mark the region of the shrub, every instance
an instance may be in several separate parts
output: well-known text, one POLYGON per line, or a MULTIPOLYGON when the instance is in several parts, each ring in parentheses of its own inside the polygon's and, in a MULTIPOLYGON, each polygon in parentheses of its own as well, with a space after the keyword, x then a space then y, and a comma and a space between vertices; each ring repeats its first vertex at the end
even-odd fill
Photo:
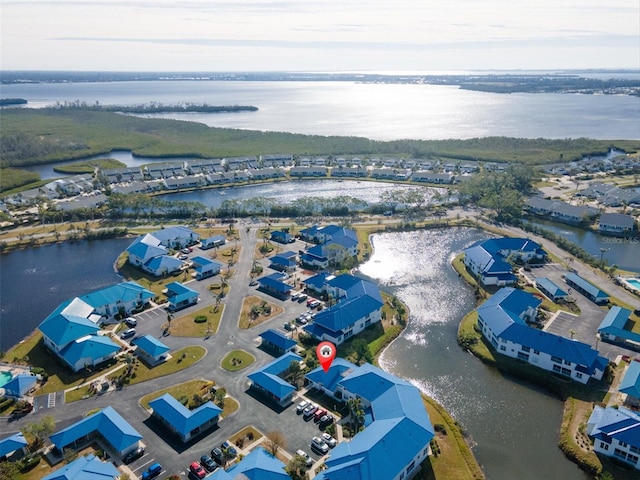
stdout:
POLYGON ((24 459, 20 470, 23 474, 31 470, 37 466, 40 463, 41 457, 39 454, 25 460, 24 459))
POLYGON ((197 323, 203 323, 207 322, 208 319, 206 315, 204 315, 200 314, 202 315, 198 315, 194 318, 194 322, 197 323))
POLYGON ((442 434, 443 435, 447 435, 447 431, 445 425, 437 423, 435 424, 434 425, 434 430, 437 432, 442 434))

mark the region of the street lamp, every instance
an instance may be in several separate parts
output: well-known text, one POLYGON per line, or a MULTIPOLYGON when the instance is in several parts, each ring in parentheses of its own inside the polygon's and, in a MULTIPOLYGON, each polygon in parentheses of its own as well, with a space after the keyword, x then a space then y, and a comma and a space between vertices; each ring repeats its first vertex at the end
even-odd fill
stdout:
POLYGON ((603 257, 604 253, 609 251, 609 249, 607 248, 602 247, 599 249, 601 253, 600 258, 600 262, 602 265, 603 259, 603 257))

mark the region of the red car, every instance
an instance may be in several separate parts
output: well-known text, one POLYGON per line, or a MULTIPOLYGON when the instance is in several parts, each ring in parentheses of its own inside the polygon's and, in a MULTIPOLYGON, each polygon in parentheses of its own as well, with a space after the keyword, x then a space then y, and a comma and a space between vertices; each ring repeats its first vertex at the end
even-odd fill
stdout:
POLYGON ((197 462, 192 462, 189 467, 190 472, 198 479, 202 479, 206 476, 206 472, 204 468, 197 462))

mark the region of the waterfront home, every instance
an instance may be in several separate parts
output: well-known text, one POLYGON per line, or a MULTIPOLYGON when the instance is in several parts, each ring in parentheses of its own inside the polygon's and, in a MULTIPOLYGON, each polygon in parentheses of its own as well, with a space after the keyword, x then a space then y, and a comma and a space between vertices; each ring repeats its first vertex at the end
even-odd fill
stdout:
POLYGON ((339 402, 346 402, 350 399, 359 399, 364 412, 364 429, 355 435, 350 442, 342 442, 331 451, 325 463, 328 468, 319 472, 315 479, 320 480, 340 479, 361 480, 393 479, 398 480, 412 477, 430 453, 430 442, 434 436, 434 430, 418 389, 409 383, 370 364, 358 366, 337 358, 326 373, 320 366, 306 375, 310 387, 318 389, 339 402))
POLYGON ((331 262, 337 264, 357 254, 358 240, 355 231, 344 227, 333 225, 329 225, 321 227, 315 225, 300 231, 301 238, 305 241, 320 244, 307 250, 300 258, 302 263, 313 268, 327 268, 331 262))
POLYGON ((79 297, 84 302, 93 307, 92 315, 101 315, 101 321, 106 323, 119 321, 127 316, 140 311, 150 305, 150 301, 157 296, 152 292, 146 289, 134 281, 129 281, 101 289, 79 297))
POLYGON ((175 257, 168 255, 161 255, 152 258, 146 262, 142 267, 143 270, 157 277, 170 275, 180 271, 184 267, 184 262, 175 257))
POLYGON ((281 168, 267 167, 248 171, 247 174, 249 179, 256 180, 263 180, 279 178, 283 178, 286 176, 286 172, 281 168))
POLYGON ((130 167, 126 168, 120 168, 100 170, 100 174, 111 184, 120 183, 124 182, 128 183, 137 182, 141 182, 144 178, 142 173, 140 167, 130 167))
POLYGON ((606 305, 609 301, 609 295, 578 275, 572 272, 565 274, 564 278, 565 282, 571 287, 598 305, 606 305))
POLYGON ((205 176, 185 176, 183 177, 164 179, 165 188, 169 190, 187 189, 198 188, 204 186, 207 182, 205 176))
POLYGON ((11 461, 11 457, 15 454, 16 458, 22 457, 21 453, 24 453, 25 446, 26 448, 28 444, 21 431, 17 433, 12 435, 1 440, 0 441, 0 460, 7 460, 11 461))
POLYGON ((398 180, 407 180, 411 174, 411 171, 408 169, 400 169, 389 167, 384 167, 382 168, 375 168, 371 170, 370 174, 371 178, 377 179, 398 180))
POLYGON ((636 228, 635 218, 633 216, 619 213, 603 213, 599 219, 598 229, 599 233, 620 236, 627 236, 633 234, 636 228))
POLYGON ((219 274, 222 268, 223 264, 215 260, 213 260, 200 256, 196 256, 191 259, 194 267, 196 280, 201 280, 219 274))
POLYGON ((54 201, 55 208, 67 212, 84 209, 91 209, 99 207, 107 203, 108 197, 102 193, 88 194, 79 195, 70 199, 60 200, 54 201))
POLYGON ((576 225, 582 223, 591 223, 594 218, 598 215, 599 211, 595 207, 573 205, 562 202, 558 202, 552 213, 552 219, 565 223, 576 225))
POLYGON ((367 176, 368 172, 366 168, 358 167, 359 166, 352 167, 348 167, 341 164, 338 168, 334 167, 331 171, 331 177, 341 177, 362 178, 367 176))
POLYGON ((591 377, 600 381, 609 361, 587 344, 530 327, 528 323, 535 322, 538 307, 541 301, 532 294, 506 286, 493 295, 477 309, 478 317, 478 325, 483 335, 495 349, 497 353, 526 362, 536 367, 565 376, 585 385, 591 377))
POLYGON ((411 180, 415 182, 420 182, 438 184, 452 184, 454 179, 454 175, 450 173, 435 173, 430 171, 420 170, 411 174, 411 180))
POLYGON ((188 307, 194 305, 198 302, 198 292, 187 287, 179 282, 173 282, 166 285, 168 299, 169 303, 168 310, 174 312, 188 307))
POLYGON ((259 446, 253 450, 239 461, 226 470, 222 468, 218 469, 206 478, 210 480, 238 480, 242 479, 261 480, 290 480, 291 478, 285 471, 285 464, 276 457, 259 446))
POLYGON ((222 409, 209 400, 194 410, 190 410, 177 400, 170 393, 166 393, 148 403, 153 410, 152 417, 158 420, 183 442, 187 442, 209 430, 217 425, 222 409))
POLYGON ((204 160, 189 160, 185 161, 185 170, 193 175, 200 174, 205 174, 214 173, 217 171, 222 171, 222 159, 206 159, 204 160))
POLYGON ((150 235, 158 240, 159 244, 170 249, 180 249, 194 244, 199 240, 200 236, 195 232, 184 226, 172 226, 170 227, 166 227, 151 233, 150 235))
POLYGON ((224 165, 225 169, 233 171, 234 170, 238 170, 250 168, 257 168, 258 162, 257 156, 247 156, 243 157, 230 157, 224 159, 224 165))
POLYGON ((593 447, 595 452, 613 458, 640 470, 640 415, 636 412, 623 407, 616 408, 595 406, 593 411, 587 423, 587 434, 594 439, 593 447))
POLYGON ((82 446, 89 440, 98 437, 103 441, 118 455, 122 457, 139 446, 143 437, 112 407, 108 406, 84 418, 64 429, 51 435, 49 439, 60 454, 66 448, 74 448, 82 446))
POLYGON ((182 269, 184 265, 182 261, 172 256, 168 255, 170 249, 178 249, 192 245, 198 241, 200 235, 181 225, 176 227, 169 227, 152 233, 137 237, 129 246, 126 250, 128 254, 128 262, 155 276, 169 275, 182 269))
POLYGON ((269 294, 282 299, 287 297, 293 288, 292 286, 283 281, 288 277, 284 274, 278 272, 264 276, 258 279, 259 288, 269 294))
POLYGON ((147 363, 153 366, 167 359, 167 353, 169 352, 170 348, 151 335, 144 335, 135 339, 132 343, 136 348, 135 353, 147 363))
POLYGON ((291 404, 296 387, 295 387, 283 379, 289 372, 291 367, 292 362, 301 362, 303 358, 292 352, 288 352, 248 375, 248 379, 251 381, 250 389, 255 391, 280 407, 284 407, 291 404))
POLYGON ((299 178, 304 177, 323 177, 327 176, 328 172, 328 168, 323 166, 310 166, 306 167, 302 166, 297 166, 291 168, 289 172, 290 177, 295 177, 299 178))
MULTIPOLYGON (((324 294, 336 300, 336 304, 319 312, 312 323, 305 326, 304 330, 317 340, 321 341, 328 340, 338 345, 352 336, 357 334, 369 326, 381 320, 381 314, 384 303, 377 285, 348 274, 344 274, 336 277, 324 277, 325 281, 321 289, 324 294)), ((315 281, 311 280, 308 285, 313 285, 315 281)))
POLYGON ((291 251, 288 251, 274 256, 270 258, 270 263, 269 267, 277 271, 291 273, 297 268, 296 253, 291 251))
POLYGON ((115 467, 113 463, 104 461, 98 458, 93 454, 87 454, 76 459, 47 475, 41 478, 41 480, 82 480, 86 479, 99 480, 116 480, 121 478, 122 473, 115 467))
POLYGON ((94 313, 94 308, 79 298, 74 298, 59 305, 38 327, 43 336, 43 343, 75 372, 85 367, 97 365, 114 357, 120 351, 120 346, 116 344, 108 337, 99 335, 100 329, 97 324, 102 316, 94 313))
POLYGON ((546 296, 550 299, 555 302, 566 299, 568 294, 553 282, 549 279, 544 277, 537 277, 535 280, 536 288, 546 296))
POLYGON ((524 238, 517 238, 504 237, 479 241, 464 250, 464 263, 468 270, 485 285, 492 285, 503 286, 517 283, 517 277, 512 273, 513 267, 506 259, 510 258, 524 263, 533 262, 542 262, 546 257, 546 253, 537 242, 524 238))
POLYGON ((293 155, 289 154, 262 154, 259 159, 261 164, 265 167, 274 167, 279 166, 284 167, 292 165, 294 160, 293 155))
POLYGON ((605 316, 598 328, 598 333, 602 340, 623 345, 628 344, 628 346, 636 349, 640 347, 640 334, 633 332, 625 327, 632 312, 628 309, 613 305, 605 316))
POLYGON ((75 175, 56 180, 45 185, 48 188, 57 191, 65 195, 72 196, 85 192, 92 192, 95 188, 92 176, 90 175, 75 175))
POLYGON ((281 332, 273 329, 269 329, 259 335, 262 341, 261 346, 266 348, 280 355, 294 351, 297 345, 297 342, 288 337, 281 332))
POLYGON ((640 407, 640 359, 636 359, 630 363, 625 372, 618 389, 619 393, 626 395, 625 403, 635 408, 640 407))
POLYGON ((200 249, 205 250, 224 245, 226 242, 226 237, 223 235, 215 235, 202 240, 200 245, 200 249))
POLYGON ((524 203, 523 208, 524 210, 537 215, 545 216, 549 216, 553 214, 555 207, 560 203, 557 201, 548 199, 538 196, 528 197, 524 203))

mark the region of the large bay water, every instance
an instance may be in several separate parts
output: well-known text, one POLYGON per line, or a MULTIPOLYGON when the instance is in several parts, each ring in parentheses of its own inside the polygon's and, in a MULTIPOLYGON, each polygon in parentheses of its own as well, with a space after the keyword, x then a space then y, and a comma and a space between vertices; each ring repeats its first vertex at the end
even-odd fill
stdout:
POLYGON ((485 233, 477 230, 460 228, 455 229, 376 234, 372 239, 375 251, 370 260, 359 268, 360 272, 377 281, 404 301, 411 310, 409 323, 404 333, 387 348, 379 360, 383 368, 413 383, 439 402, 462 424, 475 444, 474 452, 489 480, 536 480, 543 479, 584 480, 588 477, 577 466, 566 459, 557 446, 562 413, 562 402, 533 385, 502 375, 459 348, 456 342, 457 327, 462 317, 475 307, 474 293, 457 275, 450 264, 453 257, 472 242, 486 237, 485 233))
POLYGON ((366 84, 349 82, 181 81, 150 81, 144 82, 70 83, 0 85, 0 97, 25 98, 31 107, 44 107, 60 102, 77 100, 93 103, 128 105, 156 102, 167 104, 187 102, 217 105, 255 105, 259 111, 212 114, 163 114, 154 116, 200 122, 210 126, 321 135, 361 136, 377 140, 470 138, 489 136, 502 136, 532 138, 553 138, 640 139, 640 97, 619 95, 539 94, 522 93, 502 94, 461 90, 454 86, 399 84, 366 84))

